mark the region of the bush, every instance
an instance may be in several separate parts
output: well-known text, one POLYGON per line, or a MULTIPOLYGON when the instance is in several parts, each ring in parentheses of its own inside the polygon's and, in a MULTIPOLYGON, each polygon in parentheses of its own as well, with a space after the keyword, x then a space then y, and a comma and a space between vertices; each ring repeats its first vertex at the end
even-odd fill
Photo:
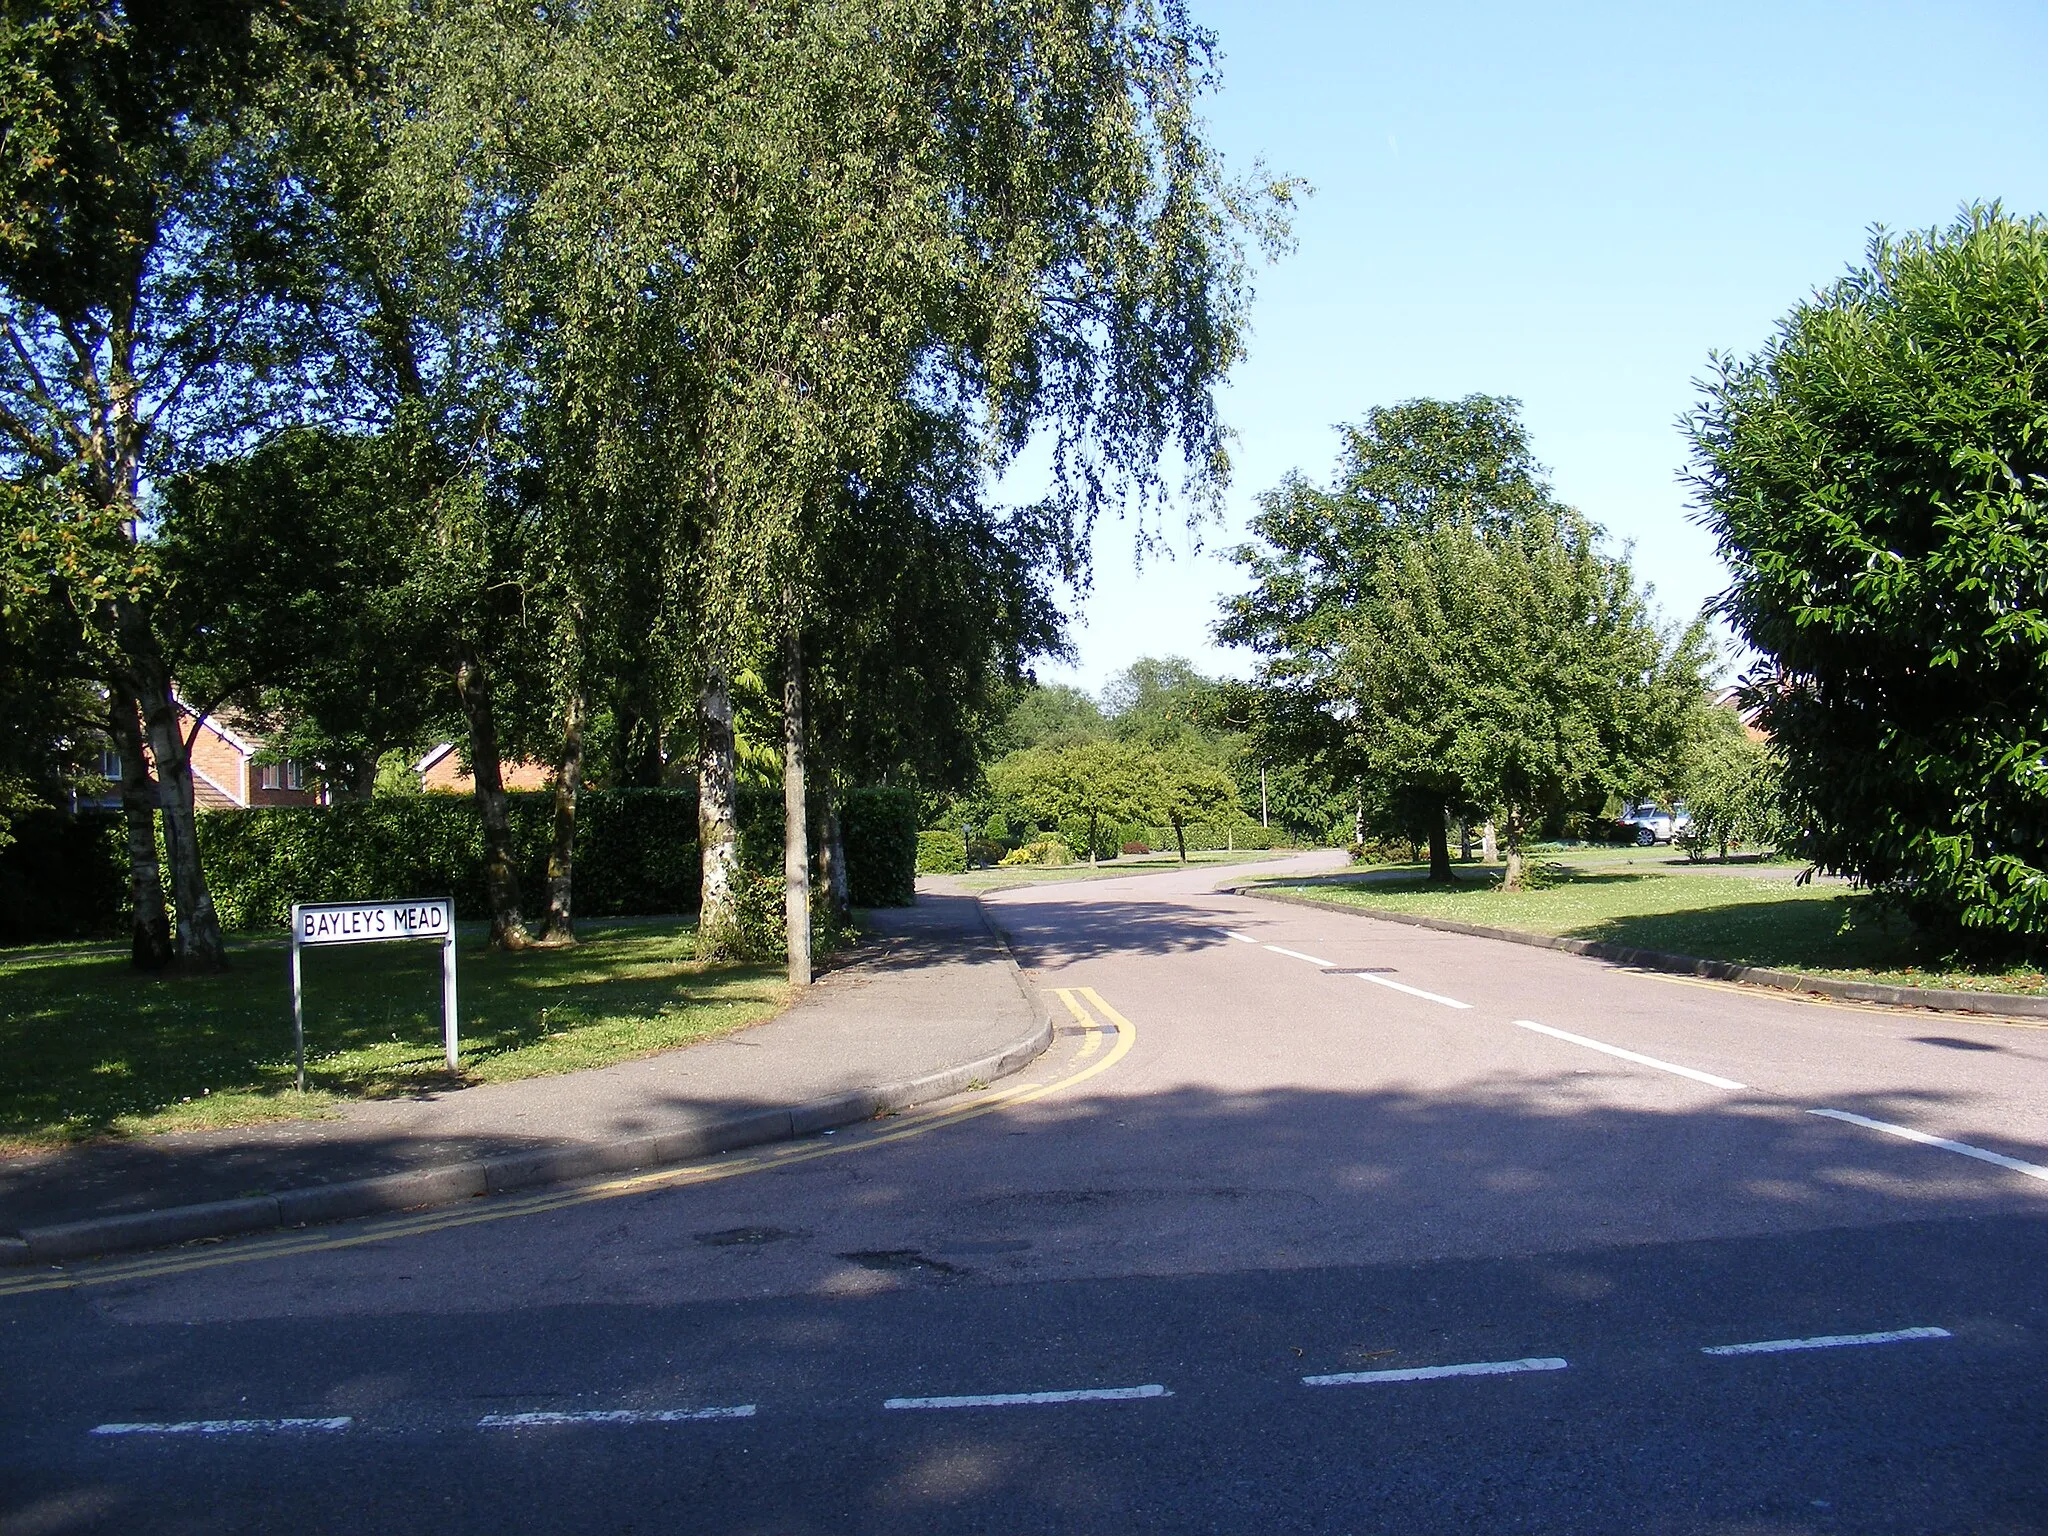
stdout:
POLYGON ((1872 240, 1866 265, 1793 310, 1756 357, 1722 361, 1690 426, 1698 491, 1733 581, 1718 606, 1761 660, 1749 675, 1791 805, 1789 849, 1890 895, 1944 942, 2048 953, 2048 819, 2042 816, 2042 742, 2048 738, 2048 634, 2039 605, 2048 565, 2048 218, 2014 219, 1995 207, 1969 209, 1949 228, 1872 240))
POLYGON ((1421 862, 1425 852, 1415 843, 1405 838, 1371 837, 1363 841, 1352 841, 1347 850, 1351 862, 1355 864, 1400 864, 1421 862))
POLYGON ((75 818, 56 811, 38 811, 15 820, 10 827, 15 840, 0 851, 0 943, 21 943, 119 936, 128 920, 129 894, 125 831, 120 814, 88 813, 75 818))
MULTIPOLYGON (((213 811, 196 818, 202 861, 222 924, 233 931, 283 927, 292 902, 435 896, 453 897, 459 919, 486 918, 481 822, 469 797, 428 793, 332 806, 213 811)), ((588 791, 579 799, 573 909, 583 918, 692 912, 698 905, 700 873, 695 790, 686 788, 588 791)), ((129 920, 125 837, 118 815, 69 817, 52 812, 24 818, 15 825, 17 843, 0 853, 0 943, 117 936, 129 920)), ((901 789, 856 789, 843 796, 842 823, 852 900, 858 906, 902 905, 914 900, 915 798, 901 789)), ((529 917, 540 912, 552 822, 552 796, 532 791, 507 796, 515 856, 529 917)), ((780 880, 782 823, 780 794, 749 792, 741 797, 743 867, 749 875, 780 880)))
POLYGON ((966 871, 966 846, 960 832, 927 829, 918 833, 916 843, 916 872, 920 874, 957 874, 966 871))
POLYGON ((919 866, 920 840, 916 796, 901 787, 866 787, 842 792, 840 814, 842 840, 846 851, 851 903, 858 907, 906 906, 915 903, 915 877, 919 866))
POLYGON ((1075 860, 1067 845, 1057 838, 1044 838, 1019 847, 1000 860, 1000 867, 1046 866, 1070 864, 1075 860))

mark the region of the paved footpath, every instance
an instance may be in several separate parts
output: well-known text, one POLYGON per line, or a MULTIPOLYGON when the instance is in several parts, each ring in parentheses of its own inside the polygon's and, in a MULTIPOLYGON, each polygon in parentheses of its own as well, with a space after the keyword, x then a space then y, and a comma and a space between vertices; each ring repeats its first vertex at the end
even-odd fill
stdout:
MULTIPOLYGON (((875 912, 872 951, 824 976, 799 1003, 771 1021, 719 1039, 600 1069, 347 1106, 335 1117, 215 1132, 173 1134, 0 1161, 0 1234, 208 1202, 230 1201, 495 1160, 543 1176, 567 1154, 590 1154, 598 1172, 604 1150, 649 1139, 689 1146, 691 1136, 761 1117, 760 1132, 741 1140, 772 1140, 775 1118, 810 1105, 814 1124, 782 1128, 781 1136, 864 1117, 856 1104, 833 1117, 837 1101, 1014 1053, 1042 1029, 1044 1016, 969 897, 927 894, 915 908, 875 912)), ((423 1204, 397 1187, 392 1204, 423 1204)), ((627 1155, 618 1167, 666 1159, 627 1155)))

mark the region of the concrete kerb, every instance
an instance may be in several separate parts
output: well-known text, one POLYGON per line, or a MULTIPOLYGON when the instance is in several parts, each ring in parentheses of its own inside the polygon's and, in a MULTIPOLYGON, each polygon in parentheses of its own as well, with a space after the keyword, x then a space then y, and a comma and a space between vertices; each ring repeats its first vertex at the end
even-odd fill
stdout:
POLYGON ((977 900, 984 924, 1003 946, 1013 982, 1038 1022, 1034 1029, 994 1053, 932 1073, 784 1108, 766 1110, 662 1135, 463 1161, 400 1173, 316 1185, 265 1196, 201 1203, 22 1229, 18 1236, 0 1236, 0 1265, 48 1263, 428 1207, 537 1186, 676 1164, 764 1144, 795 1139, 965 1092, 1017 1072, 1045 1051, 1054 1039, 1051 1018, 1017 965, 1006 940, 977 900))
POLYGON ((1251 886, 1225 887, 1230 894, 1363 918, 1577 954, 1632 967, 1894 1007, 1976 1013, 2009 1018, 2048 1019, 2048 997, 1908 987, 1854 981, 1647 950, 1602 941, 1584 940, 1478 925, 1408 913, 1328 902, 1251 886))

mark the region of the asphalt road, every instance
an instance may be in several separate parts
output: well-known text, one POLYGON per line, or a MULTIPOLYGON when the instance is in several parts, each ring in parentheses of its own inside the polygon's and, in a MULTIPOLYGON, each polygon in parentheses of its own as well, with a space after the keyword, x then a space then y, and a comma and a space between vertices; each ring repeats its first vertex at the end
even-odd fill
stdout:
POLYGON ((944 1106, 704 1169, 83 1268, 72 1288, 0 1293, 0 1531, 1092 1531, 2022 1532, 2048 1530, 2048 1029, 1817 1004, 1625 971, 1573 957, 1205 893, 1214 873, 1011 891, 989 902, 1063 1026, 1053 1049, 1026 1075, 944 1106))

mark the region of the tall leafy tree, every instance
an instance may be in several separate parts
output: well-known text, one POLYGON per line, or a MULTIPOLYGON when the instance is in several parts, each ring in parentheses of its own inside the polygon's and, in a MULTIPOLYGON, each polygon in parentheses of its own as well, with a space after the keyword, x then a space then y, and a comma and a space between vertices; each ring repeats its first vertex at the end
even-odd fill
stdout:
POLYGON ((1734 578, 1720 605, 1762 660, 1745 681, 1805 817, 1794 845, 1804 856, 1892 893, 1936 933, 1958 940, 2039 950, 2048 939, 2048 713, 2048 347, 2048 218, 2013 218, 1995 206, 1968 209, 1950 226, 1904 237, 1874 236, 1864 264, 1790 313, 1765 349, 1750 358, 1718 358, 1691 423, 1695 487, 1734 578))
MULTIPOLYGON (((1546 509, 1490 531, 1450 526, 1404 537, 1375 572, 1373 586, 1342 626, 1339 665, 1369 776, 1429 798, 1432 806, 1499 816, 1505 836, 1507 889, 1520 884, 1525 839, 1533 827, 1568 810, 1598 805, 1610 794, 1669 785, 1699 705, 1708 653, 1703 624, 1669 636, 1655 622, 1626 562, 1599 551, 1596 530, 1565 509, 1546 509)), ((1449 873, 1440 808, 1431 818, 1432 864, 1449 873)))
POLYGON ((1044 824, 1076 819, 1086 822, 1090 864, 1094 864, 1104 822, 1149 822, 1164 816, 1162 776, 1154 753, 1138 745, 1114 741, 1100 741, 1063 747, 1036 748, 1010 755, 995 766, 989 777, 997 793, 1020 804, 1044 824))
POLYGON ((1151 770, 1156 776, 1155 807, 1174 831, 1179 861, 1186 863, 1186 826, 1241 815, 1237 785, 1228 773, 1193 745, 1184 742, 1153 752, 1151 770))
POLYGON ((157 800, 173 875, 179 958, 200 969, 226 963, 194 836, 192 778, 156 612, 161 574, 146 543, 152 486, 166 474, 243 441, 250 429, 288 413, 309 383, 296 374, 298 307, 278 299, 274 272, 304 221, 291 184, 270 164, 259 104, 327 41, 328 14, 318 0, 153 0, 147 5, 62 0, 0 11, 0 335, 0 472, 15 486, 4 507, 8 541, 33 552, 46 588, 75 610, 107 688, 124 760, 141 770, 145 740, 157 800))
POLYGON ((1250 541, 1235 553, 1251 580, 1249 591, 1225 599, 1217 638, 1261 654, 1261 694, 1250 714, 1257 754, 1309 766, 1320 776, 1353 786, 1357 838, 1367 825, 1429 841, 1432 878, 1450 879, 1445 817, 1465 807, 1464 785, 1427 725, 1428 700, 1418 703, 1418 723, 1397 759, 1375 735, 1355 696, 1359 651, 1352 639, 1352 616, 1373 596, 1378 573, 1414 541, 1441 529, 1489 532, 1550 509, 1550 494, 1513 400, 1476 394, 1454 401, 1419 399, 1370 410, 1362 422, 1340 428, 1340 460, 1327 489, 1294 472, 1260 498, 1250 541))
POLYGON ((192 707, 211 714, 225 708, 261 726, 284 754, 310 765, 336 798, 370 799, 380 757, 393 750, 417 751, 446 708, 441 652, 442 598, 448 581, 428 534, 432 521, 411 498, 412 478, 392 438, 296 428, 278 435, 251 453, 170 481, 157 540, 168 578, 173 664, 192 707))
POLYGON ((1364 428, 1348 430, 1338 489, 1326 493, 1294 477, 1268 497, 1253 527, 1264 542, 1239 552, 1255 581, 1251 592, 1227 602, 1220 635, 1265 653, 1263 725, 1271 740, 1308 749, 1358 782, 1360 820, 1429 840, 1432 878, 1450 880, 1447 817, 1499 814, 1508 838, 1507 884, 1520 881, 1523 841, 1532 826, 1577 804, 1667 780, 1699 696, 1706 649, 1701 625, 1667 636, 1657 626, 1626 562, 1600 552, 1596 530, 1553 500, 1535 464, 1513 402, 1477 396, 1458 402, 1419 401, 1373 413, 1364 428))

